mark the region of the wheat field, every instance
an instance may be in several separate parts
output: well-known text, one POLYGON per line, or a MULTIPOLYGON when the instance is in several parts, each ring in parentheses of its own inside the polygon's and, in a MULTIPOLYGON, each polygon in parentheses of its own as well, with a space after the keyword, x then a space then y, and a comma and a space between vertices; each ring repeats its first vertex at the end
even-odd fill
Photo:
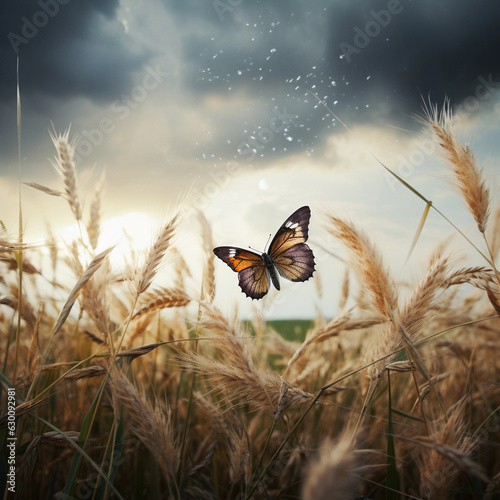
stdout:
MULTIPOLYGON (((53 135, 56 156, 53 164, 63 181, 63 191, 27 182, 30 187, 64 199, 80 228, 80 236, 68 248, 57 244, 50 235, 45 243, 30 244, 5 232, 0 234, 1 432, 5 464, 15 463, 15 498, 232 499, 288 498, 321 499, 373 498, 496 499, 500 493, 500 322, 499 275, 495 265, 500 247, 500 211, 492 205, 491 190, 469 147, 456 138, 450 109, 431 108, 425 117, 453 183, 477 225, 466 268, 444 242, 437 241, 426 270, 414 283, 398 283, 393 277, 373 239, 338 213, 322 213, 324 228, 345 247, 346 271, 338 304, 327 319, 318 316, 302 341, 287 339, 257 311, 250 322, 222 313, 213 297, 216 287, 210 222, 199 212, 199 243, 204 252, 200 291, 194 294, 184 282, 191 271, 175 243, 184 221, 182 206, 169 218, 138 265, 131 264, 118 274, 109 263, 113 248, 97 253, 102 221, 100 184, 84 213, 69 134, 53 135), (10 452, 8 435, 12 427, 12 387, 15 391, 15 450, 10 452), (171 270, 171 282, 160 286, 155 278, 163 265, 171 270), (49 259, 42 272, 39 262, 42 251, 49 259)), ((466 238, 452 225, 449 231, 466 238)))

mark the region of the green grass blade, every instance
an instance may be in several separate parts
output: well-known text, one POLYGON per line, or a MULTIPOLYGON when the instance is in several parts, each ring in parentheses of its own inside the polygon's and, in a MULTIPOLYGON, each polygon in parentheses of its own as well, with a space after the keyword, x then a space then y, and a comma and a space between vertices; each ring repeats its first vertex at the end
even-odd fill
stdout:
MULTIPOLYGON (((80 430, 79 439, 86 443, 99 402, 107 380, 105 378, 102 382, 100 387, 89 408, 86 414, 80 430)), ((82 454, 78 453, 74 455, 68 475, 66 484, 64 494, 72 496, 75 492, 77 476, 82 457, 85 455, 82 449, 82 454)))
POLYGON ((375 158, 383 168, 393 176, 402 184, 408 189, 421 199, 428 204, 432 204, 433 203, 429 200, 419 192, 403 179, 385 165, 379 160, 375 158))
POLYGON ((480 254, 485 260, 487 262, 492 265, 490 259, 482 252, 479 249, 453 222, 449 219, 439 210, 433 205, 431 200, 429 200, 418 191, 400 177, 375 157, 376 161, 388 172, 393 176, 402 184, 408 189, 421 199, 428 205, 428 209, 432 208, 449 224, 480 254))
POLYGON ((17 369, 19 354, 21 327, 21 316, 23 296, 23 253, 22 249, 23 237, 22 197, 22 184, 21 161, 21 102, 20 93, 19 70, 19 54, 17 54, 17 64, 16 68, 17 86, 17 124, 18 146, 18 173, 19 177, 18 184, 18 207, 19 229, 19 241, 20 249, 15 255, 18 267, 18 310, 16 340, 13 372, 14 372, 13 380, 16 380, 17 376, 17 369))
POLYGON ((390 371, 387 371, 388 377, 388 421, 387 444, 387 461, 386 500, 398 500, 399 498, 399 478, 396 465, 396 460, 394 440, 394 432, 392 416, 392 401, 391 394, 390 371))
POLYGON ((417 243, 423 229, 426 220, 430 209, 432 204, 429 200, 426 204, 416 232, 411 244, 410 247, 406 260, 407 262, 410 257, 417 243))
MULTIPOLYGON (((123 418, 120 418, 119 423, 116 425, 113 437, 113 445, 110 451, 109 456, 107 459, 109 466, 106 472, 110 483, 114 484, 119 466, 122 462, 124 450, 124 443, 125 439, 124 432, 123 418)), ((100 483, 99 489, 95 498, 103 500, 109 496, 109 489, 105 483, 100 483)))
POLYGON ((392 408, 391 411, 395 414, 410 420, 422 423, 423 421, 423 419, 419 418, 407 413, 397 409, 396 408, 392 408))
MULTIPOLYGON (((80 446, 74 441, 65 435, 64 432, 59 429, 44 419, 35 415, 33 416, 38 419, 38 420, 51 429, 59 434, 75 449, 77 453, 75 456, 78 456, 79 458, 84 457, 109 486, 115 494, 119 499, 124 500, 122 496, 115 487, 108 479, 105 474, 100 468, 80 446)), ((65 496, 65 498, 73 498, 71 497, 65 496)))

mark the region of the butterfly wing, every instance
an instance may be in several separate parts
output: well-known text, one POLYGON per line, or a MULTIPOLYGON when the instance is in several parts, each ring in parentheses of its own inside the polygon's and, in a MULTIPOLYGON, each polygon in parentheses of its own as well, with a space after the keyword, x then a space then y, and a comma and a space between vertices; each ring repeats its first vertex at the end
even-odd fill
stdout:
POLYGON ((274 264, 281 276, 295 282, 302 282, 307 280, 312 276, 315 269, 314 255, 311 249, 304 243, 299 243, 289 248, 277 256, 273 261, 274 264))
POLYGON ((314 255, 312 251, 305 243, 308 238, 308 228, 311 214, 309 206, 304 206, 295 211, 283 224, 278 230, 269 247, 268 253, 277 269, 280 275, 292 281, 300 282, 308 280, 312 275, 314 271, 314 255))
POLYGON ((259 299, 266 295, 269 289, 269 277, 262 257, 258 254, 242 248, 222 246, 214 249, 214 254, 229 266, 233 271, 238 272, 238 277, 239 285, 243 292, 249 297, 253 299, 259 299))
POLYGON ((273 259, 289 248, 297 244, 306 242, 308 238, 308 229, 311 212, 309 206, 305 206, 300 208, 291 215, 287 219, 278 230, 271 243, 267 252, 270 256, 273 259))

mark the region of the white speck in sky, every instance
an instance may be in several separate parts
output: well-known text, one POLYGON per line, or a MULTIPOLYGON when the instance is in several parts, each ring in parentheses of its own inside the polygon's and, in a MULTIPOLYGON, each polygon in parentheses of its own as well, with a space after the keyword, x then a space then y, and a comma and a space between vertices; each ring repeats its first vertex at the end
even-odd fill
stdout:
POLYGON ((260 178, 258 185, 260 189, 264 191, 269 189, 269 184, 267 180, 268 179, 263 178, 261 180, 260 178))
POLYGON ((128 21, 126 19, 122 19, 121 22, 124 28, 125 33, 129 33, 129 28, 128 21))

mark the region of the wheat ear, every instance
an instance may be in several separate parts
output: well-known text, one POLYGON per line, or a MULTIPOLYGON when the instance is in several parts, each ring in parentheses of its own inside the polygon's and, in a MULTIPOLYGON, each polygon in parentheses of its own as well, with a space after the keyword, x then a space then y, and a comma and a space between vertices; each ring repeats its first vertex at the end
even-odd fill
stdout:
POLYGON ((477 166, 475 158, 469 146, 461 143, 458 139, 453 129, 452 116, 450 106, 447 102, 439 114, 437 107, 432 107, 427 113, 428 122, 439 148, 441 154, 446 163, 451 169, 454 175, 455 182, 475 221, 480 232, 485 232, 490 211, 490 193, 483 176, 482 170, 477 166))
POLYGON ((64 196, 68 202, 76 220, 79 222, 82 218, 82 209, 78 189, 77 174, 74 159, 74 154, 76 145, 76 141, 70 142, 69 138, 70 128, 63 134, 56 135, 55 132, 50 134, 58 155, 52 162, 55 169, 62 178, 64 185, 64 196))

